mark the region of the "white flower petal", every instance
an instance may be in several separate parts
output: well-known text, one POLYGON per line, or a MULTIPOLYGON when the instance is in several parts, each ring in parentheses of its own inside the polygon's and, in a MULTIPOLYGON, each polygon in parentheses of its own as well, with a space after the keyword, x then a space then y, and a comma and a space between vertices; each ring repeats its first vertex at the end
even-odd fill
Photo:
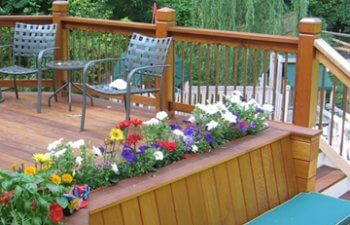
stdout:
POLYGON ((168 114, 164 111, 161 111, 156 114, 156 118, 161 121, 167 118, 168 118, 168 114))
POLYGON ((48 151, 52 151, 56 149, 58 146, 59 145, 62 143, 63 139, 64 138, 61 138, 49 144, 47 148, 48 151))
POLYGON ((147 126, 152 125, 156 125, 160 123, 160 121, 158 119, 154 118, 151 119, 147 121, 144 121, 143 124, 147 126))
POLYGON ((155 151, 153 155, 154 156, 156 160, 163 160, 164 159, 164 155, 162 151, 155 151))
POLYGON ((111 165, 111 169, 117 174, 119 174, 119 169, 116 163, 114 163, 111 165))

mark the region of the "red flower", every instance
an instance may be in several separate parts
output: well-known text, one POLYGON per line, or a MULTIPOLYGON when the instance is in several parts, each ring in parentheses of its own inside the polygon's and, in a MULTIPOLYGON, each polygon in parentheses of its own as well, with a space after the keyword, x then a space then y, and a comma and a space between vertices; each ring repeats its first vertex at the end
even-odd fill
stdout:
POLYGON ((0 202, 4 205, 8 203, 12 197, 12 195, 13 195, 15 191, 13 190, 10 191, 5 194, 0 198, 0 202))
POLYGON ((127 128, 133 123, 130 121, 125 120, 125 121, 120 122, 119 124, 119 128, 123 130, 126 128, 127 128))
POLYGON ((132 145, 136 145, 141 139, 142 141, 142 137, 141 135, 137 133, 133 133, 133 134, 128 135, 127 140, 126 139, 127 144, 132 145))
POLYGON ((175 142, 173 141, 158 141, 157 143, 160 147, 164 148, 169 151, 175 151, 177 147, 175 142))
POLYGON ((63 217, 63 211, 62 207, 58 204, 56 203, 52 203, 49 208, 50 211, 49 216, 49 218, 53 221, 51 222, 57 223, 61 221, 63 217))
POLYGON ((138 126, 142 124, 143 122, 141 120, 137 119, 133 119, 132 121, 131 119, 131 123, 135 126, 137 127, 138 126))

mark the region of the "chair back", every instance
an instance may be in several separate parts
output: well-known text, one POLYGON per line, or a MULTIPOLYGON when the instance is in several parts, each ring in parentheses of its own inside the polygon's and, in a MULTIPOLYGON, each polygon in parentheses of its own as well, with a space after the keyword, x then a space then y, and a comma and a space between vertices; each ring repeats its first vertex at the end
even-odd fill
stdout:
MULTIPOLYGON (((167 56, 168 54, 172 39, 171 37, 163 38, 155 38, 142 35, 137 33, 133 33, 130 40, 128 47, 127 53, 125 59, 125 66, 127 71, 131 71, 132 69, 145 66, 160 65, 165 65, 167 56)), ((142 73, 155 76, 162 76, 164 72, 164 67, 158 67, 156 68, 146 69, 141 72, 142 73)))
MULTIPOLYGON (((55 41, 56 37, 57 25, 55 24, 47 24, 43 25, 20 23, 16 23, 14 32, 13 47, 13 56, 37 56, 41 50, 48 48, 55 47, 55 41)), ((45 54, 46 57, 53 57, 54 50, 48 51, 45 54)))

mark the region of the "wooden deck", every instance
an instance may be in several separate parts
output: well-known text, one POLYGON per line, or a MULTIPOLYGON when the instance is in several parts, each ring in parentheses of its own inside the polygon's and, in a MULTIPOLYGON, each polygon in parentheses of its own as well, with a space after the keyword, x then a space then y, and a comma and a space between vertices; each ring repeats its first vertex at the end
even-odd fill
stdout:
MULTIPOLYGON (((125 116, 123 105, 99 99, 94 99, 96 105, 87 107, 86 131, 80 133, 81 95, 74 95, 72 112, 68 112, 68 106, 66 98, 59 98, 58 102, 52 102, 51 109, 47 105, 48 93, 43 93, 43 107, 41 115, 36 113, 36 93, 20 93, 20 97, 17 101, 13 92, 5 92, 4 95, 6 101, 0 104, 0 168, 5 169, 9 169, 11 164, 23 162, 28 163, 32 161, 32 154, 38 152, 45 152, 48 144, 62 137, 67 141, 74 141, 82 138, 94 145, 102 145, 104 139, 108 134, 109 130, 118 122, 123 120, 125 116)), ((155 113, 149 110, 132 109, 132 118, 136 117, 142 120, 152 117, 155 113)))

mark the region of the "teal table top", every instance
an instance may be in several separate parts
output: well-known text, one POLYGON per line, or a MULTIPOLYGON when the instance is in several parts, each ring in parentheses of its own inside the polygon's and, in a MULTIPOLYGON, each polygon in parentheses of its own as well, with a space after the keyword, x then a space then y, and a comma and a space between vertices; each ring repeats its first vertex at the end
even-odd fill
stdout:
POLYGON ((309 225, 313 224, 318 225, 346 225, 350 223, 350 201, 348 201, 331 197, 317 193, 302 193, 279 206, 274 208, 249 222, 246 224, 253 225, 309 225))

